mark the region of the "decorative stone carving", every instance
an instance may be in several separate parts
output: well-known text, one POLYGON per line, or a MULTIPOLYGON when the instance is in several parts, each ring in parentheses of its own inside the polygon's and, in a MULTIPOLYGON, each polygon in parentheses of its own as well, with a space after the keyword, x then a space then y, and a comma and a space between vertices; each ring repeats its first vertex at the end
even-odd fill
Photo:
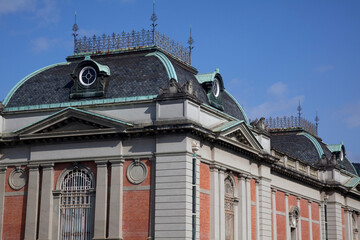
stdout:
POLYGON ((297 206, 293 206, 290 210, 289 215, 289 219, 290 227, 295 228, 297 227, 298 222, 300 214, 300 211, 298 207, 297 206))
POLYGON ((139 184, 143 182, 146 178, 148 173, 147 166, 142 162, 138 159, 131 163, 127 169, 127 177, 130 182, 134 184, 139 184))
POLYGON ((267 125, 265 123, 265 119, 266 118, 262 117, 258 120, 259 119, 256 119, 250 123, 253 127, 261 131, 267 131, 268 129, 267 130, 267 125))
POLYGON ((19 167, 17 167, 10 173, 9 180, 9 184, 11 188, 15 190, 19 190, 23 188, 26 184, 27 180, 27 175, 25 170, 19 167))
POLYGON ((182 87, 176 80, 176 79, 171 78, 168 85, 166 88, 160 88, 159 93, 159 97, 167 97, 182 96, 189 95, 197 98, 198 96, 197 92, 194 89, 193 83, 192 80, 187 81, 182 87))

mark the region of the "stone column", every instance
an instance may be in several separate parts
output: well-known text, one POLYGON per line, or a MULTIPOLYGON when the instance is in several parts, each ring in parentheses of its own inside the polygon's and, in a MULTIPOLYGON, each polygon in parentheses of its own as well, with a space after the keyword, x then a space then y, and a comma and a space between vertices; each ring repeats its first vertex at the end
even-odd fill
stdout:
POLYGON ((351 239, 350 228, 350 212, 348 208, 346 207, 344 208, 345 220, 345 235, 347 240, 351 239))
POLYGON ((290 231, 289 214, 289 210, 288 195, 290 194, 286 193, 285 194, 285 216, 286 222, 285 226, 286 232, 286 239, 291 239, 290 231))
POLYGON ((53 208, 53 199, 52 192, 54 184, 54 177, 53 164, 46 165, 42 165, 42 175, 41 198, 40 208, 39 225, 39 233, 38 240, 48 240, 52 239, 52 230, 53 208))
POLYGON ((96 189, 95 215, 94 222, 94 240, 101 240, 106 239, 106 229, 107 211, 107 207, 108 185, 108 176, 107 161, 100 161, 96 162, 97 166, 96 189))
POLYGON ((309 200, 308 203, 308 207, 309 211, 308 209, 309 215, 309 220, 308 218, 309 222, 309 239, 311 240, 313 239, 312 228, 312 210, 311 205, 312 201, 309 200))
POLYGON ((219 239, 220 235, 219 228, 220 223, 219 216, 219 177, 218 168, 215 166, 211 166, 210 169, 210 221, 210 239, 215 240, 215 239, 219 239))
POLYGON ((297 197, 297 207, 298 207, 300 211, 300 215, 299 217, 297 229, 298 229, 298 239, 300 240, 302 239, 302 235, 301 222, 301 217, 300 202, 300 197, 297 197))
POLYGON ((2 236, 3 228, 3 220, 4 210, 5 192, 5 186, 6 178, 5 180, 6 174, 6 167, 1 167, 0 170, 0 236, 2 236))
POLYGON ((277 219, 276 202, 276 189, 273 189, 272 194, 272 209, 273 225, 273 240, 277 240, 277 219))
POLYGON ((29 165, 29 178, 28 182, 27 203, 26 209, 25 230, 25 235, 24 239, 27 240, 35 240, 36 238, 37 231, 38 209, 39 186, 39 169, 38 165, 29 165))
POLYGON ((124 160, 118 160, 116 161, 111 161, 111 181, 110 194, 110 198, 109 209, 110 207, 109 216, 109 239, 120 240, 122 239, 122 227, 123 205, 123 168, 124 160))
POLYGON ((224 169, 220 169, 219 172, 219 198, 220 216, 220 240, 225 240, 225 199, 224 182, 225 178, 224 177, 224 169))
POLYGON ((239 217, 240 215, 238 214, 239 210, 239 203, 238 198, 239 200, 238 196, 235 196, 235 199, 233 207, 234 209, 233 208, 234 214, 234 239, 237 240, 239 239, 239 228, 236 226, 239 226, 239 217))
POLYGON ((331 240, 343 239, 342 232, 342 226, 341 207, 341 203, 337 202, 329 201, 327 205, 328 227, 328 239, 331 240))
POLYGON ((239 218, 239 226, 238 224, 240 231, 239 238, 237 239, 242 240, 246 240, 247 238, 247 229, 246 224, 247 220, 246 211, 247 213, 246 204, 246 191, 245 178, 241 173, 239 176, 239 196, 240 194, 239 201, 239 206, 238 210, 239 210, 238 214, 239 218))
POLYGON ((247 239, 251 239, 252 237, 251 230, 251 188, 250 179, 248 176, 245 181, 246 181, 246 200, 247 198, 246 204, 247 209, 246 213, 247 219, 247 239))

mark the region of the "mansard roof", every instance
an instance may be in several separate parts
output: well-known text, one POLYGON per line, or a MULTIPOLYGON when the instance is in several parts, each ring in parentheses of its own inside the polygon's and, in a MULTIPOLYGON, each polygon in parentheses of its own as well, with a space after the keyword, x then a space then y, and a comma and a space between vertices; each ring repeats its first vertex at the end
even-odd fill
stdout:
MULTIPOLYGON (((332 159, 332 152, 330 151, 325 143, 323 143, 321 139, 310 134, 300 129, 296 129, 298 130, 286 131, 287 130, 281 131, 271 132, 271 147, 274 149, 282 152, 289 156, 300 160, 311 165, 316 165, 324 154, 327 159, 332 159)), ((355 175, 358 175, 352 164, 349 160, 345 157, 340 166, 347 171, 355 175)))
MULTIPOLYGON (((181 86, 192 79, 194 89, 200 101, 204 104, 210 105, 209 99, 205 90, 196 78, 197 70, 189 65, 179 61, 157 47, 151 47, 147 48, 118 52, 110 52, 91 55, 91 59, 100 65, 107 66, 110 70, 106 79, 104 95, 99 97, 73 98, 69 97, 74 81, 71 75, 78 64, 85 60, 85 54, 80 54, 68 57, 67 62, 46 67, 35 72, 26 77, 16 85, 4 100, 5 111, 16 111, 20 110, 82 105, 94 102, 96 104, 130 99, 134 101, 142 99, 153 99, 158 95, 161 88, 166 88, 171 78, 175 78, 181 86)), ((246 116, 240 106, 232 96, 227 92, 223 90, 223 111, 228 114, 238 119, 247 121, 246 116)))

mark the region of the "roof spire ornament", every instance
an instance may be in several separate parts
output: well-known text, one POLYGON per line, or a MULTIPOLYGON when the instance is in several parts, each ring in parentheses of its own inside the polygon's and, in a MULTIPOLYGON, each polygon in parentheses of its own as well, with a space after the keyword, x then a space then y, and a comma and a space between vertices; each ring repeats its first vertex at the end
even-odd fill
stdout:
POLYGON ((191 57, 192 49, 195 48, 191 45, 195 42, 194 41, 192 37, 192 29, 190 24, 190 36, 188 41, 189 47, 189 62, 191 66, 191 57))
POLYGON ((153 14, 152 14, 150 19, 152 22, 151 27, 152 25, 152 31, 153 43, 155 46, 155 29, 157 25, 156 23, 157 17, 157 15, 155 13, 155 0, 153 0, 153 14))
POLYGON ((300 99, 299 101, 299 104, 297 108, 298 113, 299 127, 301 127, 301 114, 302 108, 300 103, 300 99))
POLYGON ((316 112, 315 122, 316 124, 316 134, 318 134, 318 130, 319 120, 321 119, 319 119, 317 111, 316 112))
POLYGON ((77 14, 75 10, 75 22, 72 28, 73 32, 73 34, 72 34, 74 38, 74 53, 77 53, 77 46, 76 48, 77 42, 77 36, 78 36, 77 32, 79 29, 77 24, 76 23, 76 16, 77 14))

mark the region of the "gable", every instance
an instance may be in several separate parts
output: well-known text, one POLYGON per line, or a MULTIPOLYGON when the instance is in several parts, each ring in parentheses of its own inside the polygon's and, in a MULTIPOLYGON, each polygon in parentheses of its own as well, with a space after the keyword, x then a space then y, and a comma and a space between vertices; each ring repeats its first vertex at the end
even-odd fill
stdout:
POLYGON ((244 121, 232 121, 227 123, 226 123, 213 129, 213 131, 218 133, 219 134, 219 138, 221 138, 226 141, 229 141, 235 144, 240 144, 251 148, 260 151, 263 149, 261 145, 257 140, 248 127, 244 121))
POLYGON ((116 133, 125 132, 129 128, 134 126, 132 124, 117 119, 87 111, 69 107, 60 111, 14 132, 20 139, 27 139, 48 137, 73 136, 99 134, 116 133))

